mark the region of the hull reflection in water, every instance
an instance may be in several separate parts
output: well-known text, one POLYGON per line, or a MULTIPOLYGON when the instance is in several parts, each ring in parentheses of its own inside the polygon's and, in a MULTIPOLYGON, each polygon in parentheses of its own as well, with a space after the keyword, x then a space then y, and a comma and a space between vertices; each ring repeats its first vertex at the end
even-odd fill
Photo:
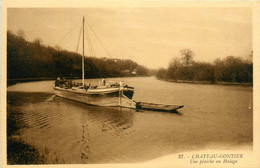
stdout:
MULTIPOLYGON (((135 132, 135 130, 131 130, 133 123, 135 112, 135 110, 125 108, 115 107, 102 107, 90 106, 78 103, 77 106, 82 108, 83 112, 80 113, 82 121, 82 138, 81 140, 82 144, 80 148, 81 155, 81 159, 82 163, 95 163, 94 160, 98 158, 100 159, 100 152, 110 152, 111 149, 105 150, 106 146, 107 147, 111 148, 111 141, 115 138, 129 135, 135 132)), ((65 101, 58 97, 55 98, 57 102, 61 101, 65 101)), ((74 105, 73 101, 70 103, 74 105)), ((69 99, 68 102, 69 104, 69 99)))

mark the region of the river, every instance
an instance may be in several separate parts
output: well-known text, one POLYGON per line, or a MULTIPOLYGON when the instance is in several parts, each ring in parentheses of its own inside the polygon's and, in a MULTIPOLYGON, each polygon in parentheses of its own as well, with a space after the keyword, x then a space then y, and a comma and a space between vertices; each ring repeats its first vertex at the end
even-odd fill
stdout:
MULTIPOLYGON (((137 77, 133 78, 116 78, 112 80, 121 80, 130 86, 135 87, 134 100, 139 101, 151 102, 169 104, 184 105, 185 106, 176 113, 144 111, 137 111, 132 109, 120 108, 108 108, 91 106, 53 96, 53 81, 45 81, 22 83, 7 87, 7 114, 8 136, 20 141, 33 147, 44 157, 44 163, 48 164, 71 163, 79 164, 88 163, 133 163, 142 162, 179 152, 181 152, 204 149, 227 149, 231 147, 252 146, 253 142, 253 86, 232 86, 200 84, 176 83, 172 82, 160 81, 153 77, 137 77)), ((92 83, 97 83, 98 79, 90 79, 92 83)), ((90 82, 87 78, 86 83, 90 82)))

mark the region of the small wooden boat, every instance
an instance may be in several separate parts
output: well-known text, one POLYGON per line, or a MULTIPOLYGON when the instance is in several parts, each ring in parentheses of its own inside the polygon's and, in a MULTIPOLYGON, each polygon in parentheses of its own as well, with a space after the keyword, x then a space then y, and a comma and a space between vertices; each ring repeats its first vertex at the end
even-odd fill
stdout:
POLYGON ((142 102, 136 102, 136 109, 152 110, 153 111, 167 111, 172 112, 176 111, 176 110, 184 107, 183 105, 179 106, 181 105, 174 105, 158 104, 154 103, 142 102))

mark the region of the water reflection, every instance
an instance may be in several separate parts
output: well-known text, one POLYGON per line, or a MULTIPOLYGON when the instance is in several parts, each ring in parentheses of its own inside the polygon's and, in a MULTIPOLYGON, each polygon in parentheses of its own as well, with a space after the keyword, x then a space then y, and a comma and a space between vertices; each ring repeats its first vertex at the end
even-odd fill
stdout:
MULTIPOLYGON (((182 104, 186 106, 177 114, 183 113, 182 116, 167 112, 139 111, 121 108, 109 108, 90 106, 53 96, 52 82, 45 82, 37 84, 33 83, 27 83, 12 87, 8 89, 7 98, 7 140, 23 142, 39 151, 39 155, 44 156, 44 163, 48 164, 111 163, 134 163, 144 161, 180 151, 199 149, 202 147, 209 147, 213 144, 224 146, 247 144, 252 145, 253 137, 253 120, 252 106, 253 102, 252 91, 252 87, 248 87, 204 85, 198 85, 174 83, 169 83, 151 78, 128 78, 125 82, 135 86, 136 93, 133 100, 169 104, 182 104), (31 90, 32 87, 37 87, 37 89, 31 90), (21 90, 25 92, 13 92, 21 90)), ((13 146, 9 146, 8 153, 10 152, 13 146)), ((21 151, 22 155, 25 150, 16 150, 17 152, 21 151)))
MULTIPOLYGON (((19 134, 20 139, 28 144, 36 147, 45 157, 47 163, 93 163, 96 158, 92 156, 103 146, 113 143, 113 137, 125 136, 136 131, 132 129, 134 122, 134 118, 135 110, 120 108, 100 107, 90 106, 76 102, 53 96, 52 94, 11 92, 12 93, 8 93, 8 118, 13 119, 16 123, 16 134, 19 134), (100 147, 97 144, 99 143, 100 147)), ((7 128, 10 135, 14 134, 12 130, 10 121, 7 128)))
POLYGON ((91 158, 91 152, 96 152, 97 146, 92 151, 91 146, 93 142, 98 140, 95 137, 99 135, 102 136, 102 143, 108 143, 108 141, 114 141, 110 138, 117 137, 126 136, 135 132, 135 130, 130 128, 134 126, 135 110, 131 109, 116 107, 101 107, 91 106, 84 104, 64 99, 59 97, 55 97, 54 102, 60 105, 66 104, 68 106, 77 107, 77 113, 80 114, 79 120, 82 125, 82 136, 80 150, 82 163, 89 163, 94 158, 91 158))
POLYGON ((101 107, 95 107, 88 110, 90 110, 89 113, 83 113, 83 115, 87 115, 91 121, 95 122, 98 126, 102 133, 110 133, 110 135, 116 136, 120 136, 121 134, 125 134, 127 130, 133 126, 134 120, 134 114, 135 110, 122 108, 103 108, 103 106, 101 111, 101 107))
POLYGON ((80 148, 81 155, 81 159, 83 163, 87 163, 87 161, 89 158, 89 152, 90 136, 88 130, 88 126, 87 124, 83 124, 82 127, 82 141, 81 139, 82 144, 80 148))
POLYGON ((55 102, 59 104, 61 103, 65 103, 67 105, 73 106, 77 107, 78 111, 76 112, 79 112, 81 116, 81 121, 83 124, 83 128, 85 123, 89 120, 99 125, 100 131, 105 132, 113 131, 117 132, 117 134, 123 133, 127 129, 132 127, 134 122, 134 117, 136 110, 132 109, 117 107, 102 107, 92 106, 72 101, 64 99, 59 97, 55 97, 55 102))
POLYGON ((155 110, 149 110, 137 109, 134 111, 141 113, 163 113, 170 114, 183 115, 180 111, 179 113, 179 109, 177 110, 169 111, 155 110))

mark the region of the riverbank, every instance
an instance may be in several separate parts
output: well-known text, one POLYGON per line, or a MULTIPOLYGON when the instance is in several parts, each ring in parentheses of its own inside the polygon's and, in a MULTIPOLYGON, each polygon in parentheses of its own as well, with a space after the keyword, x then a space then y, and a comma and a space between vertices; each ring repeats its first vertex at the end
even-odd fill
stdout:
POLYGON ((162 80, 168 82, 184 83, 199 84, 210 84, 225 85, 233 85, 248 86, 253 86, 253 83, 247 83, 231 82, 220 82, 204 81, 196 81, 182 80, 166 79, 161 78, 157 78, 158 80, 162 80))
MULTIPOLYGON (((7 79, 7 87, 13 85, 17 84, 18 83, 32 82, 39 81, 43 81, 56 80, 56 78, 49 77, 51 78, 46 77, 42 77, 40 78, 27 78, 11 79, 7 79)), ((114 77, 108 77, 111 78, 128 78, 130 77, 130 78, 134 77, 132 78, 137 77, 149 77, 147 76, 143 76, 139 75, 141 76, 128 76, 114 77)), ((75 80, 82 79, 80 78, 74 77, 76 78, 67 78, 65 79, 70 79, 75 80)), ((89 79, 103 79, 101 78, 87 78, 89 79)), ((88 79, 86 78, 85 78, 86 81, 88 79)), ((104 79, 106 79, 105 77, 104 79)))
POLYGON ((17 114, 10 106, 7 107, 9 107, 7 111, 7 163, 8 165, 25 164, 44 164, 44 156, 37 151, 34 147, 28 144, 21 139, 21 135, 19 134, 19 130, 21 129, 15 118, 17 114))
POLYGON ((8 165, 25 164, 44 164, 44 157, 41 155, 39 153, 35 148, 29 145, 22 141, 16 139, 12 137, 8 137, 7 140, 7 163, 8 165))

